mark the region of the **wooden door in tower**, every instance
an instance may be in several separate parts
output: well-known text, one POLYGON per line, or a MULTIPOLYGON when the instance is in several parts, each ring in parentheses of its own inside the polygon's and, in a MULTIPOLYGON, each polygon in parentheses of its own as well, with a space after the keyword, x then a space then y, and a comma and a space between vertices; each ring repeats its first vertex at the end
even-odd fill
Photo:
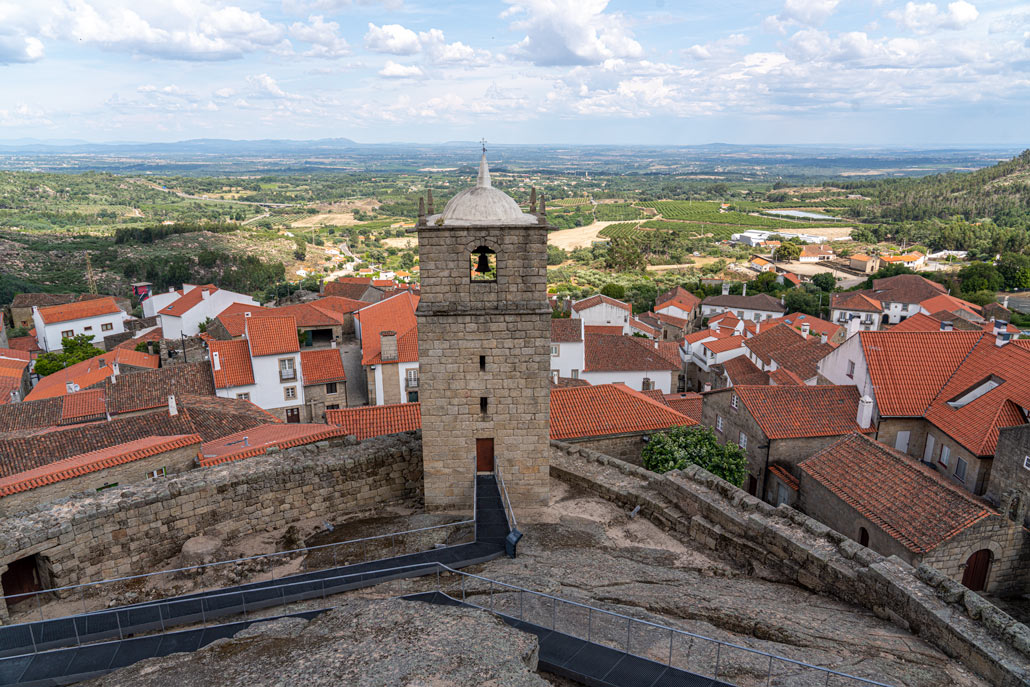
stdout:
POLYGON ((993 555, 989 549, 981 549, 970 556, 967 561, 965 570, 963 575, 962 584, 972 591, 982 591, 985 589, 993 555))
POLYGON ((476 472, 493 472, 494 468, 494 438, 476 438, 476 472))

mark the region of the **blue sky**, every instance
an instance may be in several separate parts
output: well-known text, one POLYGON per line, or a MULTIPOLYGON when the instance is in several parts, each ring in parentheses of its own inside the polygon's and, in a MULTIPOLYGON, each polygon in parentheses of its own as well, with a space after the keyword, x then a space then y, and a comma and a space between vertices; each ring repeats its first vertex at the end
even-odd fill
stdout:
POLYGON ((242 139, 347 137, 362 142, 475 140, 482 136, 502 143, 826 143, 882 145, 1030 144, 1030 5, 1016 1, 903 2, 896 0, 808 0, 689 2, 678 0, 489 0, 458 2, 419 0, 161 0, 0 0, 0 141, 21 138, 158 141, 213 137, 242 139))

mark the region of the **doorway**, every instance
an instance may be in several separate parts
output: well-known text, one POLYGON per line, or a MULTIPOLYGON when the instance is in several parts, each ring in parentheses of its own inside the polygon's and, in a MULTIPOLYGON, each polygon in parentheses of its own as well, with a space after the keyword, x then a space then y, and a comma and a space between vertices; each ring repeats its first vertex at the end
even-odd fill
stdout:
POLYGON ((494 468, 494 438, 476 438, 476 472, 493 472, 494 468))
MULTIPOLYGON (((8 564, 8 569, 0 577, 0 585, 5 596, 21 594, 29 594, 43 589, 38 568, 37 556, 33 555, 28 557, 16 560, 8 564)), ((15 599, 7 599, 7 606, 10 607, 33 598, 31 595, 15 599)))
POLYGON ((748 480, 747 491, 750 495, 755 496, 757 495, 758 487, 758 482, 757 478, 752 475, 748 475, 748 480))
POLYGON ((972 591, 976 592, 983 591, 986 586, 993 555, 989 549, 981 549, 970 556, 966 563, 965 569, 962 580, 962 584, 972 591))
POLYGON ((287 423, 300 423, 300 410, 297 408, 287 408, 286 411, 286 419, 287 423))

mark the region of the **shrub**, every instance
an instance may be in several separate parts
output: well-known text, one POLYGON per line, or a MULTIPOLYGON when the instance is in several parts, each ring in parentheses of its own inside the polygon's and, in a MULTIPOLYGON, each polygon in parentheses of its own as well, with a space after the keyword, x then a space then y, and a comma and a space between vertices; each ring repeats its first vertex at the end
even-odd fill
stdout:
POLYGON ((748 463, 744 451, 735 444, 719 445, 714 433, 710 428, 702 426, 681 426, 659 433, 653 434, 642 452, 643 467, 659 473, 681 469, 690 464, 695 464, 739 487, 743 485, 748 473, 748 463))

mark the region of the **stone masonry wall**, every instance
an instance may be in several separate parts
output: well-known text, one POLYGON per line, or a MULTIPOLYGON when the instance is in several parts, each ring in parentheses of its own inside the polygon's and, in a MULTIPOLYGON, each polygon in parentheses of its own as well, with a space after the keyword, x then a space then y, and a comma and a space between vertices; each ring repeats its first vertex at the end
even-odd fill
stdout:
POLYGON ((601 438, 592 438, 567 440, 569 444, 579 447, 586 448, 623 460, 634 465, 642 465, 642 451, 645 445, 643 438, 648 433, 640 433, 624 436, 601 438))
MULTIPOLYGON (((36 511, 0 520, 0 571, 12 561, 38 553, 50 574, 50 586, 55 587, 148 572, 163 566, 165 561, 178 554, 185 541, 216 525, 227 538, 285 526, 315 517, 332 521, 342 515, 401 501, 420 500, 422 482, 419 434, 407 433, 367 440, 358 445, 352 437, 302 446, 213 467, 193 470, 172 478, 82 495, 43 506, 36 511)), ((7 614, 0 603, 0 620, 7 614)))
POLYGON ((599 453, 559 442, 552 442, 551 475, 592 491, 629 509, 640 505, 641 514, 665 528, 704 545, 754 570, 755 574, 776 581, 792 583, 860 605, 918 635, 999 687, 1013 687, 1030 683, 1030 629, 979 596, 930 566, 913 568, 895 556, 885 558, 786 505, 776 508, 696 466, 659 475, 599 453))

